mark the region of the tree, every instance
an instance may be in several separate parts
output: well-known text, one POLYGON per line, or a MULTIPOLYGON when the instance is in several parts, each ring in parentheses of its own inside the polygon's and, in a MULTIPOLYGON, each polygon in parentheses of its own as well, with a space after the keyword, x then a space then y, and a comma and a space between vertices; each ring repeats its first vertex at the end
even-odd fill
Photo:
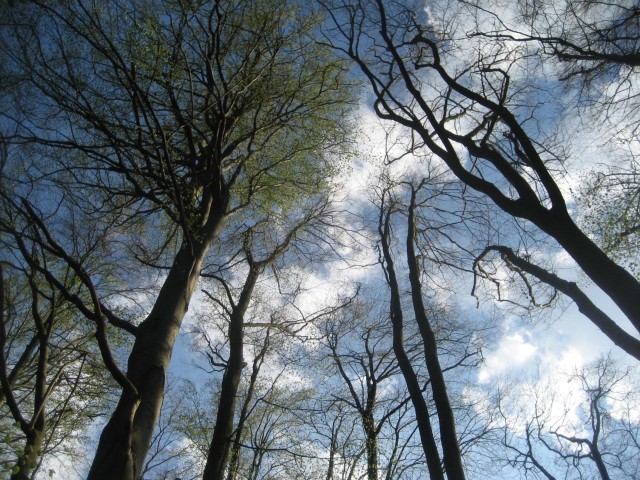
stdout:
POLYGON ((364 453, 364 449, 357 436, 359 419, 353 416, 345 404, 334 402, 325 398, 320 398, 318 407, 310 411, 311 415, 308 427, 316 438, 315 443, 326 452, 326 466, 323 472, 318 474, 318 478, 324 478, 328 480, 335 480, 339 479, 352 480, 356 474, 357 465, 364 453))
POLYGON ((179 427, 181 426, 178 420, 183 416, 198 413, 190 409, 191 405, 187 396, 191 393, 186 383, 170 376, 167 383, 161 413, 151 442, 150 449, 140 476, 140 480, 155 478, 166 480, 173 480, 178 477, 184 480, 194 480, 201 477, 202 466, 196 449, 192 443, 186 439, 179 427))
POLYGON ((96 4, 80 1, 56 5, 34 2, 9 9, 0 47, 11 71, 22 80, 17 96, 31 99, 2 117, 15 128, 9 140, 31 156, 22 185, 38 176, 37 189, 53 188, 64 208, 48 213, 35 194, 22 193, 23 203, 42 232, 43 243, 80 271, 82 264, 44 223, 45 212, 61 218, 79 208, 94 219, 114 218, 112 237, 119 249, 116 255, 152 269, 159 267, 167 273, 147 315, 138 325, 119 318, 101 298, 100 282, 84 278, 94 300, 82 313, 106 328, 107 322, 128 332, 135 339, 124 375, 114 362, 109 367, 122 388, 121 399, 102 434, 89 478, 136 478, 141 472, 161 406, 166 372, 174 344, 207 253, 230 216, 251 215, 243 212, 250 204, 257 209, 284 208, 299 196, 318 191, 331 173, 330 153, 342 149, 349 95, 345 93, 343 64, 311 39, 319 17, 301 15, 300 5, 277 2, 112 2, 96 4), (138 228, 153 234, 139 244, 132 242, 124 249, 117 236, 134 233, 138 228))
MULTIPOLYGON (((555 241, 572 257, 583 272, 616 303, 636 330, 640 332, 640 307, 635 300, 640 293, 640 285, 634 276, 607 256, 573 220, 554 174, 560 165, 558 152, 540 142, 540 136, 531 131, 527 120, 535 109, 520 108, 522 90, 511 90, 510 71, 515 62, 507 51, 488 52, 461 62, 456 41, 436 31, 419 11, 398 2, 376 1, 323 3, 334 23, 334 28, 326 33, 327 43, 352 61, 367 79, 374 97, 374 110, 380 118, 401 125, 411 133, 413 154, 423 153, 440 159, 459 180, 472 189, 485 195, 507 214, 530 222, 555 241)), ((640 342, 611 319, 604 331, 614 343, 636 358, 640 358, 640 342)))
POLYGON ((474 345, 470 338, 461 339, 462 351, 451 367, 443 368, 439 354, 442 344, 436 336, 433 312, 425 304, 423 282, 423 264, 417 253, 418 226, 417 213, 421 208, 438 210, 429 204, 435 202, 430 192, 423 194, 429 179, 425 178, 415 185, 409 182, 402 183, 408 197, 405 204, 395 196, 392 185, 382 189, 380 193, 378 230, 380 241, 381 260, 390 292, 390 315, 393 328, 393 349, 412 401, 429 471, 432 478, 449 478, 465 478, 460 442, 457 434, 453 408, 444 374, 448 370, 464 364, 477 365, 478 346, 474 345), (419 335, 429 379, 428 383, 436 414, 444 473, 441 466, 438 444, 429 411, 429 405, 423 396, 421 387, 405 347, 403 296, 399 272, 404 271, 395 263, 392 249, 393 235, 392 217, 398 213, 406 215, 406 239, 401 254, 406 260, 406 273, 411 309, 419 335))
POLYGON ((468 3, 478 18, 471 35, 503 44, 505 49, 516 49, 520 46, 525 46, 522 56, 532 56, 545 64, 564 85, 568 94, 575 90, 575 101, 567 105, 580 123, 584 123, 595 143, 600 142, 605 149, 612 150, 605 157, 614 157, 603 161, 584 177, 579 196, 579 221, 586 231, 592 234, 601 248, 616 261, 638 276, 637 257, 638 206, 637 196, 637 160, 634 150, 639 125, 638 92, 635 86, 639 56, 639 10, 637 1, 611 3, 582 0, 567 0, 555 3, 553 9, 546 8, 543 2, 523 3, 509 5, 499 2, 468 3), (495 13, 511 7, 514 13, 508 17, 495 13), (593 131, 593 121, 603 122, 602 127, 593 131))
MULTIPOLYGON (((231 444, 226 478, 266 479, 271 478, 294 478, 309 479, 318 478, 314 465, 316 460, 308 436, 308 422, 303 405, 315 393, 293 381, 296 366, 291 364, 273 365, 280 355, 269 348, 284 334, 277 335, 278 328, 273 328, 272 335, 267 336, 263 345, 257 344, 250 374, 244 377, 239 389, 236 401, 242 406, 234 420, 234 427, 230 440, 231 444), (271 362, 270 373, 264 362, 271 362)), ((219 402, 220 385, 213 389, 196 388, 193 384, 187 392, 188 406, 174 421, 174 425, 190 443, 197 446, 203 467, 208 454, 216 419, 209 414, 210 406, 219 402)))
POLYGON ((410 398, 404 396, 404 390, 386 386, 393 383, 393 377, 399 374, 398 367, 393 357, 393 349, 387 342, 389 336, 383 324, 367 320, 368 313, 363 305, 356 305, 343 318, 332 321, 326 326, 325 341, 330 352, 330 356, 349 395, 335 394, 335 400, 356 411, 360 418, 360 423, 365 435, 365 448, 367 463, 367 479, 377 480, 379 476, 379 439, 383 428, 397 412, 403 410, 410 398), (385 394, 384 389, 392 390, 385 394))
POLYGON ((11 478, 17 480, 29 479, 38 469, 45 454, 51 453, 57 443, 71 443, 72 431, 61 433, 70 416, 83 415, 83 411, 73 413, 78 403, 79 383, 84 380, 84 367, 89 352, 82 352, 82 344, 88 339, 83 335, 79 337, 63 319, 69 315, 53 291, 44 289, 31 275, 28 287, 32 296, 31 312, 20 311, 20 306, 13 304, 17 299, 15 275, 6 277, 0 264, 0 293, 2 297, 2 311, 0 329, 0 381, 3 403, 14 425, 18 426, 22 438, 12 438, 14 434, 7 425, 3 436, 9 449, 14 449, 14 444, 21 440, 23 444, 10 463, 3 466, 12 473, 11 478), (31 313, 33 326, 22 316, 31 313), (21 341, 24 334, 28 335, 24 345, 21 341), (62 341, 53 341, 51 337, 60 337, 62 341))
POLYGON ((390 315, 393 328, 393 347, 396 358, 408 388, 412 403, 414 408, 422 445, 424 449, 430 476, 436 479, 445 479, 440 464, 440 457, 429 415, 428 405, 423 397, 421 386, 404 347, 403 322, 403 314, 399 286, 389 246, 390 232, 390 209, 384 210, 384 204, 381 208, 379 232, 381 239, 381 245, 385 262, 384 266, 391 294, 390 315))
MULTIPOLYGON (((223 480, 226 476, 229 457, 232 448, 233 428, 236 402, 241 375, 245 364, 243 355, 245 327, 245 315, 252 299, 253 292, 262 273, 282 257, 305 232, 314 228, 314 223, 321 223, 329 211, 329 204, 325 198, 317 204, 303 210, 301 218, 296 220, 291 227, 287 228, 272 217, 265 217, 243 233, 242 252, 248 271, 237 299, 234 299, 229 283, 219 276, 214 276, 222 285, 226 294, 226 302, 210 297, 224 309, 228 324, 229 353, 224 365, 224 374, 218 401, 217 418, 213 433, 203 477, 206 480, 223 480), (280 237, 272 240, 273 245, 262 245, 263 252, 257 251, 254 238, 266 236, 265 228, 284 230, 280 237)), ((269 327, 266 341, 268 346, 269 327)), ((236 263, 238 257, 234 255, 236 263)))
POLYGON ((237 427, 231 440, 227 480, 236 480, 240 467, 241 444, 250 413, 250 408, 254 399, 254 393, 257 386, 258 377, 265 360, 265 357, 269 350, 271 343, 271 327, 267 327, 267 329, 262 346, 253 359, 251 373, 248 386, 242 402, 242 406, 239 414, 237 427))
MULTIPOLYGON (((582 478, 634 478, 640 468, 638 444, 638 421, 629 413, 636 408, 638 399, 635 390, 634 370, 622 368, 609 357, 603 357, 578 369, 569 377, 567 386, 571 389, 570 395, 562 394, 556 386, 549 384, 539 391, 533 386, 527 396, 533 400, 526 405, 514 399, 500 398, 498 407, 503 417, 503 444, 510 463, 526 472, 530 472, 548 480, 578 476, 582 478)), ((506 396, 519 395, 523 392, 507 392, 506 396)))
POLYGON ((91 331, 78 319, 82 316, 59 292, 58 286, 39 273, 41 269, 57 272, 67 290, 77 292, 78 280, 69 266, 60 263, 44 248, 32 240, 38 229, 12 208, 16 205, 8 198, 7 185, 2 185, 0 200, 2 215, 0 222, 0 244, 4 248, 0 261, 0 413, 0 421, 6 446, 2 448, 1 460, 3 471, 12 473, 11 479, 27 479, 35 475, 42 463, 55 454, 74 454, 74 445, 83 439, 83 430, 95 417, 104 414, 104 403, 109 397, 110 382, 106 382, 100 368, 99 356, 91 339, 91 331))
POLYGON ((588 177, 583 186, 580 197, 581 213, 580 220, 586 230, 592 232, 595 238, 605 251, 620 264, 626 266, 636 277, 640 277, 640 267, 638 263, 640 219, 638 192, 640 183, 638 177, 638 165, 636 157, 616 165, 607 167, 602 171, 598 171, 588 177))

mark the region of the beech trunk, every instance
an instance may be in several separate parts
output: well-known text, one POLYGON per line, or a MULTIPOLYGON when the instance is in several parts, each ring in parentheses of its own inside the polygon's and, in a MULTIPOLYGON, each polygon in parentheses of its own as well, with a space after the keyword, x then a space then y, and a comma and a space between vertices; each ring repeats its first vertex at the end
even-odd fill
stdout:
POLYGON ((244 366, 243 354, 244 336, 244 316, 249 305, 252 293, 260 273, 259 269, 252 266, 237 304, 233 307, 229 327, 229 358, 223 379, 218 404, 218 409, 216 421, 203 476, 203 480, 224 480, 226 467, 228 463, 230 448, 232 440, 234 419, 238 388, 244 366))
POLYGON ((87 480, 137 480, 145 460, 163 400, 166 375, 174 344, 198 281, 204 257, 214 239, 218 236, 224 220, 224 214, 218 214, 215 221, 209 220, 209 233, 204 243, 198 244, 184 242, 179 251, 149 315, 139 326, 133 348, 129 357, 127 375, 136 388, 139 396, 135 397, 124 391, 115 410, 101 435, 97 451, 87 480))
POLYGON ((406 383, 414 409, 422 446, 424 451, 431 480, 444 480, 444 475, 441 467, 440 458, 435 437, 432 428, 427 404, 424 398, 420 384, 404 348, 403 327, 403 316, 400 295, 400 291, 395 272, 394 265, 388 241, 390 215, 388 212, 385 219, 380 220, 379 232, 381 237, 381 243, 384 259, 386 264, 387 280, 390 289, 391 297, 390 314, 393 333, 393 349, 399 366, 406 383))
POLYGON ((445 378, 439 361, 436 337, 427 315, 422 296, 422 288, 420 278, 420 270, 414 246, 415 232, 415 192, 413 190, 409 209, 407 243, 407 257, 413 307, 415 316, 423 342, 425 357, 430 379, 431 387, 440 429, 440 434, 443 453, 443 461, 448 480, 465 480, 465 476, 462 459, 456 432, 455 421, 447 390, 445 378))

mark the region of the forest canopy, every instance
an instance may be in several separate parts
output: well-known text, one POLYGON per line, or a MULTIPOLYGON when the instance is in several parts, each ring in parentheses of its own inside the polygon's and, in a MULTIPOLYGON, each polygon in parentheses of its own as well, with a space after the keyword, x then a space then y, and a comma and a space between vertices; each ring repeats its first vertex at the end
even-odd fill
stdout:
POLYGON ((0 1, 0 447, 0 477, 13 479, 311 479, 634 478, 640 475, 639 383, 640 325, 638 154, 640 38, 640 4, 635 0, 612 3, 587 0, 557 2, 336 0, 298 1, 77 0, 61 1, 0 1))

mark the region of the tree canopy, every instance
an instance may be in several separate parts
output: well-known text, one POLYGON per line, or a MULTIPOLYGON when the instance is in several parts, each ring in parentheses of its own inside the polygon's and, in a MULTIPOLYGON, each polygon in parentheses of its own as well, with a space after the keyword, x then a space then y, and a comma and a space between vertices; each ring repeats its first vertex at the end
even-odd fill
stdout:
POLYGON ((640 358, 640 284, 638 279, 637 82, 640 6, 636 0, 613 3, 586 0, 520 2, 441 0, 429 3, 388 0, 230 0, 75 0, 59 1, 0 2, 0 439, 0 467, 7 478, 170 479, 330 479, 615 478, 640 471, 640 419, 637 414, 637 362, 640 358))

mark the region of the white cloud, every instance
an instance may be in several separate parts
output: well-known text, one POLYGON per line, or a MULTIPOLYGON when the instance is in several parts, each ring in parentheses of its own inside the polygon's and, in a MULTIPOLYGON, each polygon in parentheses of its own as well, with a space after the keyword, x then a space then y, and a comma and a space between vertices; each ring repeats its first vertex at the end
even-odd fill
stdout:
POLYGON ((520 333, 515 333, 504 336, 500 341, 496 350, 486 355, 485 362, 478 375, 478 379, 481 383, 485 383, 492 378, 516 367, 522 367, 533 359, 538 349, 538 347, 529 341, 526 334, 520 333))

